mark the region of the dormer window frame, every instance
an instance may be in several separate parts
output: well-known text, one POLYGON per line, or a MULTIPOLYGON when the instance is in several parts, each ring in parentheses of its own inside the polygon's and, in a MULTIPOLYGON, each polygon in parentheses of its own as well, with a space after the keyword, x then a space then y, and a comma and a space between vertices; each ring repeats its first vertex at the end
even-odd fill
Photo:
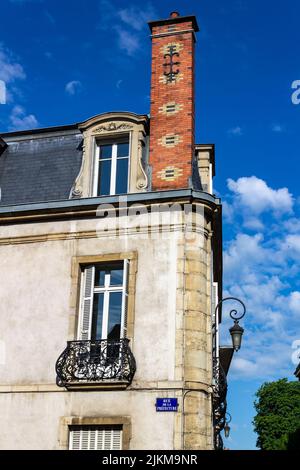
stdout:
MULTIPOLYGON (((96 188, 97 168, 96 154, 99 143, 106 141, 111 141, 112 143, 116 140, 129 137, 129 161, 127 194, 146 191, 150 188, 148 158, 149 146, 148 138, 149 132, 149 117, 146 115, 138 115, 134 113, 124 112, 114 112, 95 116, 77 126, 81 132, 83 137, 82 154, 82 166, 70 193, 70 197, 85 198, 98 197, 96 188)), ((110 190, 111 193, 115 192, 110 190)))
MULTIPOLYGON (((131 155, 132 137, 131 132, 125 132, 121 134, 115 134, 108 136, 95 137, 94 150, 92 181, 92 188, 91 193, 93 197, 107 196, 111 195, 128 194, 130 190, 131 172, 131 155), (111 145, 112 147, 111 161, 109 193, 105 194, 99 194, 99 170, 101 158, 100 157, 101 146, 105 146, 106 145, 111 145), (126 193, 120 193, 116 191, 117 171, 117 165, 119 158, 120 160, 128 158, 127 186, 126 193), (128 157, 122 157, 118 158, 117 154, 118 148, 118 144, 128 142, 128 157)), ((103 161, 108 161, 109 159, 104 158, 103 161)))

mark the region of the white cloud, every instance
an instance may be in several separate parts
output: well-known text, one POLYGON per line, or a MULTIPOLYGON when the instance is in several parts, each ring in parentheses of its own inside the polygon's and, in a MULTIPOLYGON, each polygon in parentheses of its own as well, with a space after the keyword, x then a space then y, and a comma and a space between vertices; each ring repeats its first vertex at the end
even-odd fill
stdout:
POLYGON ((237 126, 232 128, 227 131, 228 134, 234 136, 239 136, 243 135, 243 132, 241 127, 239 126, 237 126))
MULTIPOLYGON (((283 341, 277 338, 277 341, 273 338, 266 334, 267 341, 263 342, 257 341, 255 337, 248 336, 243 345, 249 348, 248 349, 242 358, 240 355, 241 349, 238 354, 234 357, 230 373, 232 378, 239 378, 261 380, 273 380, 273 379, 285 376, 290 376, 294 369, 291 359, 292 350, 291 349, 291 344, 287 341, 283 341)), ((258 337, 266 333, 257 331, 256 334, 258 337)), ((250 333, 254 335, 255 331, 250 333)))
POLYGON ((265 227, 261 220, 259 218, 251 216, 244 218, 244 224, 243 224, 245 228, 255 231, 263 231, 265 227))
POLYGON ((224 217, 228 223, 231 223, 233 221, 235 213, 234 214, 234 209, 233 205, 228 202, 225 200, 224 200, 222 205, 223 207, 222 212, 224 217))
POLYGON ((288 256, 298 260, 299 262, 300 256, 300 234, 288 234, 283 240, 281 245, 281 249, 286 253, 286 256, 288 256))
POLYGON ((227 180, 228 187, 235 195, 237 204, 252 212, 254 214, 258 215, 266 211, 272 210, 274 214, 291 213, 293 206, 293 197, 289 192, 287 188, 281 188, 276 190, 269 187, 264 180, 260 179, 255 176, 249 177, 242 177, 235 181, 231 179, 227 180))
POLYGON ((300 218, 289 218, 288 220, 284 221, 284 227, 288 232, 293 233, 300 233, 300 218))
POLYGON ((26 76, 22 65, 15 61, 11 52, 3 47, 0 43, 0 79, 4 81, 6 85, 11 83, 19 79, 24 80, 26 76))
POLYGON ((80 92, 82 88, 82 84, 80 81, 76 80, 71 80, 73 81, 68 82, 65 87, 65 91, 70 95, 74 95, 79 92, 80 92))
MULTIPOLYGON (((4 86, 5 92, 5 104, 13 103, 16 97, 20 98, 22 94, 15 84, 19 80, 26 80, 26 75, 22 65, 15 59, 12 53, 1 44, 0 45, 0 83, 2 80, 2 89, 4 86)), ((36 117, 32 114, 27 114, 24 108, 19 105, 15 105, 11 111, 9 118, 10 123, 9 130, 31 129, 37 127, 38 123, 36 117)))
POLYGON ((137 31, 141 31, 145 27, 147 22, 152 19, 156 17, 155 11, 152 5, 148 3, 147 5, 143 5, 142 8, 135 6, 130 6, 124 9, 118 11, 118 15, 121 20, 126 24, 137 31))
POLYGON ((280 124, 274 124, 271 126, 271 130, 276 133, 280 133, 284 132, 284 127, 280 124))
POLYGON ((294 313, 300 316, 300 292, 298 291, 294 291, 290 293, 289 302, 289 307, 293 313, 294 313))
POLYGON ((4 81, 0 80, 0 104, 6 104, 6 86, 4 81))
POLYGON ((98 24, 98 29, 105 30, 114 30, 116 33, 118 47, 128 55, 132 57, 140 50, 140 46, 142 39, 141 32, 146 26, 147 21, 157 17, 153 5, 149 2, 141 7, 134 5, 130 5, 125 8, 117 9, 112 3, 107 0, 100 0, 98 3, 101 19, 98 24))
POLYGON ((140 43, 139 38, 137 35, 133 34, 130 32, 121 28, 117 28, 118 36, 118 44, 121 50, 125 51, 129 56, 133 56, 138 50, 140 47, 140 43))
POLYGON ((17 105, 12 110, 10 117, 11 124, 10 129, 11 131, 18 130, 24 130, 36 128, 38 126, 38 122, 36 118, 33 114, 26 114, 26 110, 21 106, 17 105))
MULTIPOLYGON (((291 214, 293 207, 293 198, 287 188, 275 189, 268 186, 266 182, 254 176, 250 178, 240 178, 236 181, 229 180, 228 187, 233 192, 229 195, 230 203, 224 212, 230 219, 230 232, 237 231, 225 244, 224 257, 224 290, 223 297, 232 296, 239 298, 246 303, 247 313, 241 323, 245 329, 242 348, 234 358, 230 374, 232 378, 250 380, 254 379, 271 380, 285 376, 292 376, 294 369, 292 343, 300 337, 300 282, 300 217, 291 214), (249 234, 248 229, 258 231, 254 234, 249 234), (240 223, 241 212, 244 223, 240 223), (281 214, 277 209, 278 204, 281 208, 281 214), (261 219, 264 215, 263 224, 261 219)), ((232 323, 224 303, 223 308, 223 320, 221 325, 222 337, 221 344, 227 344, 229 339, 228 329, 232 323)), ((299 209, 295 207, 295 212, 299 209)))
POLYGON ((248 376, 256 376, 257 374, 257 363, 253 362, 250 360, 238 357, 236 357, 233 362, 232 367, 232 371, 235 372, 239 373, 239 375, 248 376))

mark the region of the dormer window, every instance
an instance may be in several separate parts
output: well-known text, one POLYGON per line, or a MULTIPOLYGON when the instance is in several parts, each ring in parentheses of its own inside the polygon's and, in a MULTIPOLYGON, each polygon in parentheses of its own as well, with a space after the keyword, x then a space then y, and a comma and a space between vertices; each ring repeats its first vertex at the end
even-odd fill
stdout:
POLYGON ((97 116, 81 124, 79 128, 83 135, 83 156, 81 169, 74 183, 71 193, 71 197, 89 197, 110 196, 147 191, 148 187, 148 149, 149 118, 145 115, 140 116, 133 113, 118 112, 120 113, 109 113, 97 116))
POLYGON ((130 153, 129 146, 129 136, 114 141, 106 140, 97 141, 95 162, 94 185, 94 196, 98 196, 122 194, 128 193, 129 173, 129 157, 130 153))

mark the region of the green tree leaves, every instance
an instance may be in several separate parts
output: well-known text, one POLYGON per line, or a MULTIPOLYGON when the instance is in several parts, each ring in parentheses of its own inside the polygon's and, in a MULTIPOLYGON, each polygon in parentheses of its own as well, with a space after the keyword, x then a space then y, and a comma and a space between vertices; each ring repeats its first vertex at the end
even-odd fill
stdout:
POLYGON ((286 379, 281 379, 275 382, 265 383, 259 388, 256 394, 257 399, 254 404, 257 414, 254 419, 255 432, 258 434, 257 445, 261 450, 287 450, 300 449, 300 382, 290 382, 286 379))

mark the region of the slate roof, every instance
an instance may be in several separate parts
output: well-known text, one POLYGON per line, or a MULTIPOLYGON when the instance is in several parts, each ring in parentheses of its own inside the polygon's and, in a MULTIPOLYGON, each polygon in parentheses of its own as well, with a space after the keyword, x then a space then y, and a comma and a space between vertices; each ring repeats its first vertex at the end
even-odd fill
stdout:
POLYGON ((76 129, 60 130, 56 128, 53 132, 49 129, 38 133, 27 134, 23 132, 2 134, 0 140, 8 144, 6 148, 2 145, 2 151, 0 151, 0 181, 1 195, 0 206, 69 199, 71 189, 80 170, 82 158, 82 133, 76 129))

